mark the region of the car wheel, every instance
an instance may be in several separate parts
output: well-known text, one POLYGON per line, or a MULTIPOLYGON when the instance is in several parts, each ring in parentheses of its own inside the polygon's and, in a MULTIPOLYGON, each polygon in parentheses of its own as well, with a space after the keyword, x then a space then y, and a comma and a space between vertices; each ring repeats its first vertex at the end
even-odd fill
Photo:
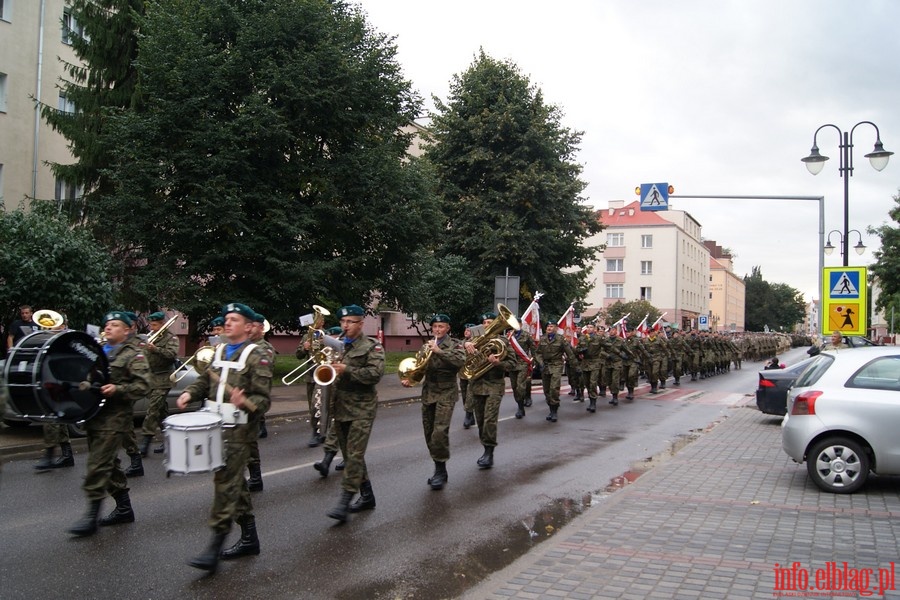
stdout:
POLYGON ((6 426, 13 428, 20 428, 29 427, 32 423, 29 421, 23 421, 11 419, 4 419, 3 421, 6 426))
POLYGON ((86 432, 84 428, 84 423, 78 424, 67 424, 68 433, 70 438, 82 438, 86 437, 86 432))
POLYGON ((847 494, 855 492, 863 486, 868 476, 869 470, 869 458, 863 446, 851 439, 836 437, 822 440, 816 443, 810 450, 807 456, 807 472, 817 486, 826 492, 847 494))

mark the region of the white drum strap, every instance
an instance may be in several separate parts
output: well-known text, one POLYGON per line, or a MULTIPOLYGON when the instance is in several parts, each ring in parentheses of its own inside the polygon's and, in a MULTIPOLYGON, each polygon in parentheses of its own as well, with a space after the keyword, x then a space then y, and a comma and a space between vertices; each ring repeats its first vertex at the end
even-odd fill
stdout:
POLYGON ((250 344, 246 346, 240 355, 238 361, 232 361, 222 360, 222 354, 225 348, 226 344, 219 344, 216 348, 214 358, 211 367, 217 367, 222 369, 219 377, 219 381, 216 393, 216 402, 221 405, 224 401, 224 396, 228 378, 229 371, 233 369, 240 371, 244 369, 248 355, 258 346, 255 344, 250 344))

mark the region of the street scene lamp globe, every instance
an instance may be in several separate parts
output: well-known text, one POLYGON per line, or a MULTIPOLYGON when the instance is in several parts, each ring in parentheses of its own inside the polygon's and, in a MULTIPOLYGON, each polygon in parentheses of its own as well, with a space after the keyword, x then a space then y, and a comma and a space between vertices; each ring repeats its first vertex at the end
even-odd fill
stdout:
POLYGON ((871 166, 877 171, 881 171, 886 167, 893 152, 884 150, 882 142, 881 143, 880 139, 876 141, 873 152, 865 155, 870 161, 871 166))
POLYGON ((809 172, 813 175, 819 174, 823 169, 826 161, 829 160, 829 157, 821 155, 817 146, 813 145, 811 149, 810 155, 800 160, 805 163, 805 164, 809 172))

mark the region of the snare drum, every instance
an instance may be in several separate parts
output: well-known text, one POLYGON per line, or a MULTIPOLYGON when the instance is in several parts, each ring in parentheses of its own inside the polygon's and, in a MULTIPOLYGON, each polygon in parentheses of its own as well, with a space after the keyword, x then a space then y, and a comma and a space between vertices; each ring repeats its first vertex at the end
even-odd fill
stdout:
POLYGON ((85 421, 95 416, 105 403, 99 387, 109 382, 108 360, 103 350, 93 338, 85 333, 74 331, 39 331, 24 338, 10 350, 3 369, 3 374, 9 393, 9 408, 17 415, 37 422, 76 423, 85 421))
POLYGON ((182 474, 205 473, 224 468, 222 429, 222 419, 218 414, 201 411, 171 415, 164 420, 165 449, 166 453, 165 460, 167 475, 173 473, 182 474))

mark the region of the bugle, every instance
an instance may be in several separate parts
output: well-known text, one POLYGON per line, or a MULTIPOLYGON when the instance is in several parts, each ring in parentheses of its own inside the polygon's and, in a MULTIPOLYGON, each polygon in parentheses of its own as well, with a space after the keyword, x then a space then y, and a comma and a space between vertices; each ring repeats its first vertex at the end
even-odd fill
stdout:
POLYGON ((178 383, 182 378, 186 377, 190 370, 191 363, 194 363, 194 370, 199 374, 205 371, 214 359, 215 349, 211 346, 203 346, 196 351, 190 358, 179 366, 169 377, 172 383, 178 383), (180 370, 185 371, 179 375, 180 370))

